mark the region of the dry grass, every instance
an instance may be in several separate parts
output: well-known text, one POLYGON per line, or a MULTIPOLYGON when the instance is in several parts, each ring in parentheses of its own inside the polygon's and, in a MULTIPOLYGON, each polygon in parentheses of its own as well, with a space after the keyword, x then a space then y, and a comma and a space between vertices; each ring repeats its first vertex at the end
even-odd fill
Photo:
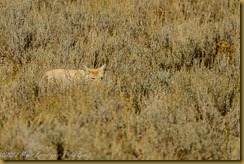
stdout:
POLYGON ((239 0, 199 1, 184 0, 180 1, 170 0, 165 1, 157 0, 91 0, 87 1, 79 0, 0 0, 0 78, 0 159, 9 160, 29 160, 52 159, 75 160, 80 159, 103 160, 113 159, 126 160, 136 159, 143 160, 155 159, 160 160, 240 160, 240 4, 239 0), (38 84, 42 76, 46 71, 57 68, 68 69, 82 69, 84 64, 95 68, 100 66, 106 62, 105 80, 97 87, 88 84, 74 85, 67 90, 42 97, 38 96, 38 84))

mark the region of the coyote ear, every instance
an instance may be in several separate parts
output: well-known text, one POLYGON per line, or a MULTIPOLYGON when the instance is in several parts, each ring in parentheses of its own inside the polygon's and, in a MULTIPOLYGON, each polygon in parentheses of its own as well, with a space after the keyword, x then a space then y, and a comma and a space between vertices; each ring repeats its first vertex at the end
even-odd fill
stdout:
POLYGON ((104 72, 106 65, 105 63, 103 66, 101 66, 99 70, 101 71, 99 72, 104 72))
POLYGON ((86 73, 89 72, 89 68, 85 65, 84 64, 84 69, 86 73))

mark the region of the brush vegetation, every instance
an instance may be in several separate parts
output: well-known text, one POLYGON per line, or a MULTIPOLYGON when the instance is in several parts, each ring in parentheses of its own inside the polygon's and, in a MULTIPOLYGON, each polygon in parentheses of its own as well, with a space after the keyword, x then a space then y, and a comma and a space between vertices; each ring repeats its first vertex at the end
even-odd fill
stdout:
POLYGON ((183 0, 179 1, 173 0, 88 0, 0 0, 0 133, 0 159, 9 160, 54 160, 58 159, 67 160, 154 160, 240 160, 240 2, 236 0, 209 0, 201 1, 183 0), (97 68, 106 63, 105 77, 97 87, 88 83, 72 84, 67 88, 53 91, 46 95, 39 95, 39 83, 45 72, 55 69, 84 69, 83 65, 93 68, 97 68))

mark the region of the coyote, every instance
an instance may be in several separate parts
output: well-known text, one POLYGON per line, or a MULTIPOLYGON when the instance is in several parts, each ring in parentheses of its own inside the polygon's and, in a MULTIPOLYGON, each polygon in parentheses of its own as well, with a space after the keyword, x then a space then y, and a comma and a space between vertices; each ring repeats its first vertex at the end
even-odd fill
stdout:
POLYGON ((84 66, 84 70, 76 70, 60 69, 56 69, 49 71, 46 72, 43 76, 39 84, 39 89, 41 89, 45 88, 46 91, 48 86, 49 90, 50 89, 57 87, 59 88, 72 86, 73 84, 78 83, 83 80, 89 82, 93 83, 97 85, 98 85, 101 79, 103 79, 106 65, 105 63, 104 65, 96 69, 92 69, 87 67, 88 66, 84 66))

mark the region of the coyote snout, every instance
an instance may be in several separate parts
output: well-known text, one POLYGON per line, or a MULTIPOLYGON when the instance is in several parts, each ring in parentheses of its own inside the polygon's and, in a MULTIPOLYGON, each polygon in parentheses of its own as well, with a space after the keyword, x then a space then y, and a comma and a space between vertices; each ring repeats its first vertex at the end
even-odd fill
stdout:
POLYGON ((43 76, 39 84, 39 87, 42 91, 43 87, 46 90, 57 87, 61 89, 63 87, 73 86, 71 84, 78 83, 83 80, 89 82, 97 84, 103 79, 106 65, 105 63, 104 65, 96 69, 92 69, 87 67, 88 66, 84 66, 84 70, 76 70, 60 69, 56 69, 49 71, 46 72, 43 76))

